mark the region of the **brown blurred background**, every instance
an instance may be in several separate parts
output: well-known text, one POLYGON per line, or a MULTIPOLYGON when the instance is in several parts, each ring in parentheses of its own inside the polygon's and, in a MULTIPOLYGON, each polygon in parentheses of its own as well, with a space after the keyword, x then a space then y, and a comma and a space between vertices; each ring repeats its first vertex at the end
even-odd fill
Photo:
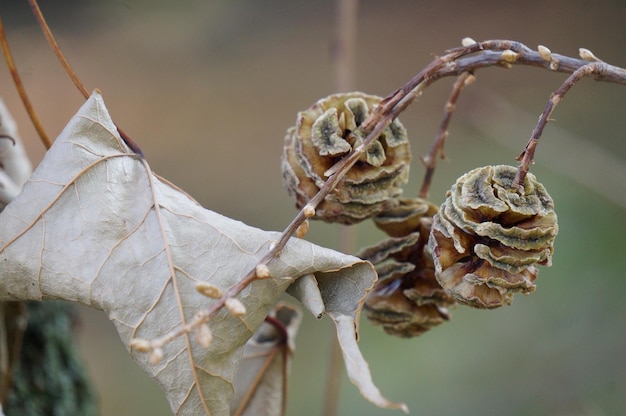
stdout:
MULTIPOLYGON (((284 131, 294 123, 296 112, 334 91, 331 53, 335 27, 335 4, 331 1, 184 1, 111 0, 107 2, 42 0, 40 5, 65 54, 88 88, 99 88, 115 121, 142 147, 153 169, 191 194, 206 207, 263 229, 282 230, 297 212, 281 186, 280 159, 284 131)), ((363 321, 360 345, 371 366, 375 381, 389 399, 406 402, 415 415, 615 415, 626 410, 626 282, 624 278, 626 263, 625 87, 582 80, 557 108, 542 138, 533 170, 555 198, 561 228, 552 269, 541 268, 535 295, 517 298, 512 306, 496 311, 478 311, 463 307, 455 309, 452 321, 415 340, 394 339, 363 321)), ((362 1, 359 5, 355 84, 358 90, 386 96, 446 49, 459 45, 462 38, 518 40, 533 48, 542 43, 557 53, 575 56, 583 46, 610 63, 626 67, 626 3, 620 1, 430 2, 362 1)), ((566 77, 538 69, 515 67, 511 70, 487 69, 477 72, 477 81, 461 96, 446 149, 449 162, 441 163, 430 195, 437 204, 457 177, 475 166, 515 162, 550 94, 566 77)), ((157 385, 135 367, 104 314, 84 308, 80 344, 100 397, 103 415, 167 415, 171 412, 157 385)), ((35 24, 25 0, 0 3, 0 12, 25 85, 48 133, 54 138, 83 101, 60 67, 35 24)), ((290 384, 289 415, 320 415, 328 350, 334 329, 330 321, 306 317, 299 335, 290 384)), ((417 158, 426 153, 436 132, 452 79, 438 81, 400 117, 410 133, 415 161, 405 194, 416 194, 424 171, 417 158)), ((35 164, 45 153, 21 105, 5 65, 0 66, 0 94, 13 111, 35 164)), ((344 377, 340 407, 341 415, 393 414, 366 403, 344 377)), ((308 240, 337 248, 338 227, 314 223, 308 240)), ((367 224, 358 228, 358 246, 372 244, 383 236, 367 224)))

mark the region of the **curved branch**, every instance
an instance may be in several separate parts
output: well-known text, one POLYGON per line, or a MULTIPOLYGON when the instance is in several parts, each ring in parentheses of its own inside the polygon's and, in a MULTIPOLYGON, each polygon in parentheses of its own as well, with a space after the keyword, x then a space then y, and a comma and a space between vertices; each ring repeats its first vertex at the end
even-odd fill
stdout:
MULTIPOLYGON (((476 42, 446 51, 444 55, 435 59, 404 85, 386 97, 352 134, 362 137, 362 144, 328 170, 330 176, 318 193, 304 206, 283 232, 280 238, 253 268, 235 284, 226 290, 221 298, 212 303, 206 310, 200 312, 183 327, 171 332, 158 340, 159 344, 165 343, 192 330, 211 319, 224 307, 227 299, 234 297, 257 278, 256 271, 259 266, 267 265, 279 257, 288 240, 292 237, 300 225, 314 214, 316 208, 336 187, 373 141, 377 139, 386 127, 419 96, 426 87, 439 79, 450 76, 457 76, 465 72, 472 73, 481 68, 495 66, 508 68, 514 64, 528 65, 564 73, 573 73, 570 83, 566 82, 557 92, 560 99, 575 82, 585 76, 601 81, 626 85, 626 70, 603 62, 591 63, 587 60, 573 58, 561 55, 536 51, 519 42, 504 40, 490 40, 482 42, 476 42)), ((534 143, 532 138, 521 156, 522 166, 531 165, 536 140, 541 133, 542 127, 538 131, 534 143)), ((546 109, 546 122, 551 110, 546 109)))
POLYGON ((27 94, 18 71, 14 62, 12 54, 5 33, 1 18, 0 19, 0 47, 1 47, 8 67, 19 95, 35 129, 47 150, 51 147, 51 142, 41 123, 27 94))
POLYGON ((531 137, 524 149, 517 159, 521 163, 513 182, 513 186, 519 190, 522 190, 525 177, 529 170, 534 160, 534 153, 540 137, 554 109, 568 91, 579 81, 585 77, 601 76, 606 73, 608 65, 600 62, 598 63, 588 63, 574 71, 551 96, 546 105, 540 117, 537 125, 532 132, 531 137))

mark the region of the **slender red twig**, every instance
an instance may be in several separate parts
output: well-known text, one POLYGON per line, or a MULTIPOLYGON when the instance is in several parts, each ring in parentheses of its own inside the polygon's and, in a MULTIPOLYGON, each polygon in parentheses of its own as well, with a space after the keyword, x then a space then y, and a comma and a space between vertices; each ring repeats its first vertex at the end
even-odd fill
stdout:
POLYGON ((607 64, 600 62, 593 62, 576 69, 550 97, 539 119, 538 123, 534 129, 528 142, 524 149, 517 159, 520 163, 519 167, 513 182, 513 186, 519 190, 523 190, 524 181, 532 163, 534 163, 534 156, 537 144, 542 133, 550 118, 550 117, 556 106, 563 98, 566 93, 579 81, 583 78, 595 75, 601 75, 607 71, 607 64))
MULTIPOLYGON (((347 92, 355 89, 355 62, 357 35, 357 19, 359 4, 359 0, 335 0, 335 32, 333 62, 333 75, 336 92, 347 92)), ((342 352, 339 342, 335 336, 330 336, 326 365, 326 376, 324 386, 324 397, 322 409, 322 415, 329 416, 334 416, 338 414, 343 372, 341 364, 342 352)), ((338 246, 339 250, 345 253, 354 252, 357 239, 357 227, 341 225, 339 229, 339 237, 338 246)))
POLYGON ((454 84, 451 94, 445 106, 444 112, 444 116, 440 125, 439 131, 435 139, 428 155, 422 158, 422 161, 426 167, 424 179, 418 197, 427 199, 429 195, 430 186, 439 158, 445 159, 444 147, 445 141, 448 135, 448 129, 452 115, 455 109, 458 98, 463 88, 474 80, 474 76, 468 72, 463 72, 457 79, 454 84))
POLYGON ((38 23, 52 50, 55 54, 66 72, 85 99, 89 98, 90 94, 89 92, 82 83, 77 75, 69 63, 56 41, 40 9, 36 0, 28 0, 28 2, 38 23))
POLYGON ((2 22, 0 17, 0 44, 2 48, 4 57, 19 95, 35 129, 47 150, 51 147, 51 142, 41 123, 27 94, 18 71, 14 62, 6 36, 2 22))
MULTIPOLYGON (((89 98, 90 93, 81 81, 58 45, 55 38, 40 9, 36 0, 28 0, 34 15, 40 27, 50 46, 68 75, 85 99, 89 98)), ((144 156, 143 152, 137 143, 132 140, 127 134, 116 125, 116 128, 121 137, 124 141, 131 149, 135 153, 142 157, 144 156)))

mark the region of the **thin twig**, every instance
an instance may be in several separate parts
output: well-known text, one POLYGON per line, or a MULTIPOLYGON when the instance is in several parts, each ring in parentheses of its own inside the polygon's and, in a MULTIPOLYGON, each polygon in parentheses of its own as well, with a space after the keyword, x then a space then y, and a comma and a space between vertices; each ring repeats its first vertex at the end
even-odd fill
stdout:
POLYGON ((444 146, 448 133, 449 124, 453 113, 455 109, 458 98, 463 88, 473 82, 474 76, 468 72, 463 72, 454 83, 452 91, 444 109, 444 115, 439 130, 438 134, 435 139, 428 155, 422 158, 422 161, 426 167, 426 171, 419 195, 420 198, 428 199, 430 186, 439 158, 445 159, 444 146))
POLYGON ((90 95, 89 91, 84 86, 59 47, 42 13, 36 0, 28 0, 28 2, 38 23, 44 34, 52 50, 55 54, 66 72, 85 99, 88 99, 90 95))
MULTIPOLYGON (((335 88, 336 92, 347 92, 355 89, 355 63, 357 31, 358 0, 335 0, 336 9, 333 73, 335 88)), ((342 351, 337 337, 331 335, 326 363, 326 380, 324 384, 324 397, 322 409, 322 416, 334 416, 338 413, 343 371, 341 364, 342 351)), ((354 252, 357 239, 357 227, 342 225, 339 228, 339 242, 338 247, 341 252, 348 253, 354 252)))
MULTIPOLYGON (((428 81, 429 84, 443 77, 458 75, 466 71, 474 72, 479 69, 492 66, 508 68, 512 65, 523 65, 543 68, 555 72, 572 73, 581 67, 590 64, 587 60, 551 53, 551 59, 547 60, 538 52, 519 42, 507 40, 489 40, 480 43, 481 53, 469 56, 462 56, 446 67, 432 74, 428 81), (518 54, 513 62, 502 60, 502 52, 506 50, 510 50, 518 54)), ((595 73, 590 75, 594 80, 626 85, 626 69, 605 63, 605 70, 600 73, 595 73)), ((463 48, 456 48, 445 52, 450 53, 465 49, 463 48)))
POLYGON ((347 92, 354 89, 354 80, 355 56, 357 33, 357 24, 358 0, 336 0, 336 7, 335 38, 333 46, 333 61, 335 92, 347 92))
MULTIPOLYGON (((36 0, 28 0, 34 15, 40 27, 50 46, 68 75, 85 99, 89 99, 90 93, 81 81, 58 45, 55 38, 50 29, 40 9, 36 0)), ((116 125, 116 128, 120 136, 133 152, 144 158, 143 152, 137 143, 132 140, 127 134, 116 125)))
POLYGON ((519 190, 523 190, 524 181, 532 163, 534 162, 534 155, 538 141, 556 106, 563 98, 566 93, 579 81, 583 78, 595 75, 599 75, 606 71, 606 63, 597 62, 595 63, 590 63, 575 70, 550 97, 528 142, 521 154, 516 159, 521 162, 513 182, 513 186, 519 190))
POLYGON ((51 142, 40 121, 29 99, 14 62, 6 36, 2 22, 0 17, 0 42, 7 65, 11 74, 19 95, 28 114, 35 129, 47 150, 51 147, 51 142))

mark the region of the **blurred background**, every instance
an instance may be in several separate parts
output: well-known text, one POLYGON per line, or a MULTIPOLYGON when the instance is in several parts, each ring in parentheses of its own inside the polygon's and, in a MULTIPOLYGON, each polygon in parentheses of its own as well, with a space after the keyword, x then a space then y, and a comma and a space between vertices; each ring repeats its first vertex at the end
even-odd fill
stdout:
MULTIPOLYGON (((285 130, 295 122, 296 113, 334 91, 332 49, 337 27, 334 1, 252 1, 40 0, 41 7, 64 53, 88 88, 100 88, 114 121, 139 143, 154 170, 191 194, 205 207, 262 229, 282 230, 297 213, 281 183, 280 158, 285 130)), ((481 311, 457 307, 451 321, 416 339, 394 339, 364 321, 361 326, 361 347, 381 391, 391 400, 406 402, 416 415, 614 415, 626 412, 626 280, 626 176, 625 172, 626 88, 584 79, 569 92, 543 134, 533 170, 555 199, 560 227, 552 268, 540 268, 537 292, 497 311, 481 311)), ((461 38, 517 40, 533 48, 541 43, 555 52, 576 57, 581 46, 612 64, 626 67, 626 3, 617 0, 428 2, 364 1, 359 2, 354 86, 359 90, 383 96, 397 89, 444 50, 460 45, 461 38)), ((439 204, 456 177, 475 167, 490 164, 514 164, 548 98, 567 76, 533 68, 480 69, 476 82, 461 95, 446 147, 447 161, 440 164, 432 186, 431 199, 439 204)), ((105 314, 83 307, 79 344, 99 395, 103 415, 171 415, 160 388, 134 365, 105 314)), ((49 135, 55 138, 83 101, 50 50, 24 0, 0 3, 0 11, 15 59, 29 95, 49 135)), ((288 415, 321 415, 329 347, 335 330, 331 322, 306 316, 299 334, 290 383, 288 415)), ((434 83, 400 118, 410 133, 414 162, 405 195, 416 195, 424 172, 418 158, 430 149, 453 78, 434 83)), ((0 93, 18 121, 31 158, 36 164, 45 153, 24 111, 5 65, 0 65, 0 93)), ((395 413, 373 407, 343 376, 339 415, 379 415, 395 413)), ((306 239, 336 249, 339 235, 338 227, 314 222, 306 239)), ((358 225, 356 249, 384 238, 369 224, 358 225)))

